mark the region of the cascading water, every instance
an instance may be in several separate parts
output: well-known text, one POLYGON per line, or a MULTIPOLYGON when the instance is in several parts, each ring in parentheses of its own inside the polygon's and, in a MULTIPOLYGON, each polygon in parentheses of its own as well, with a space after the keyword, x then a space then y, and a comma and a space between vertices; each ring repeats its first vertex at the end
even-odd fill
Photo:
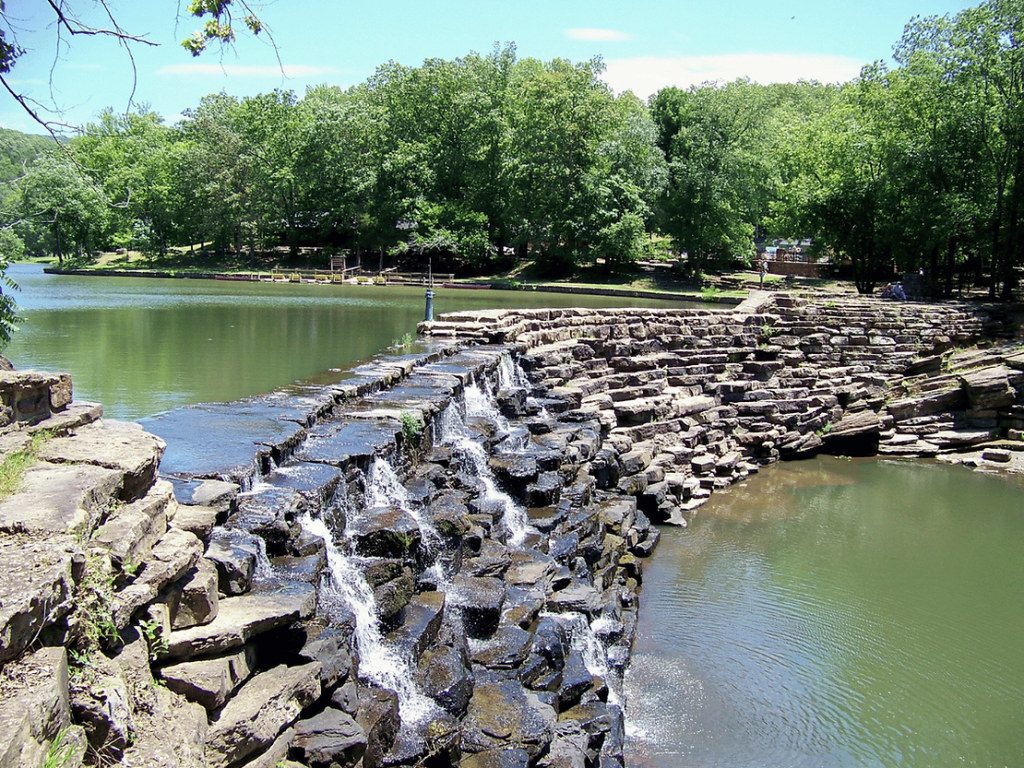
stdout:
MULTIPOLYGON (((564 614, 541 614, 551 616, 560 622, 568 630, 571 648, 580 653, 588 670, 592 675, 602 678, 608 685, 609 694, 608 703, 622 706, 622 679, 609 662, 606 648, 595 632, 594 627, 583 613, 566 613, 564 614)), ((594 624, 604 620, 598 617, 594 624)))
POLYGON ((503 353, 499 358, 497 369, 499 388, 503 389, 512 388, 521 388, 528 389, 530 385, 527 379, 525 372, 519 363, 512 358, 509 354, 503 353))
POLYGON ((395 507, 409 514, 416 522, 421 534, 421 554, 435 577, 443 582, 445 578, 444 570, 438 559, 442 544, 442 538, 436 527, 411 500, 407 491, 400 481, 392 466, 384 459, 377 457, 373 462, 367 477, 366 492, 367 507, 395 507))
MULTIPOLYGON (((436 421, 435 443, 450 446, 470 463, 474 473, 484 486, 483 499, 500 504, 502 511, 502 521, 509 535, 511 545, 522 547, 528 534, 536 533, 536 529, 529 525, 526 511, 507 494, 498 487, 488 461, 487 453, 483 445, 473 439, 457 406, 452 402, 436 421)), ((483 416, 493 421, 501 416, 479 388, 474 383, 465 388, 465 400, 467 415, 483 416)))
POLYGON ((438 714, 438 707, 419 690, 414 681, 409 661, 385 644, 380 629, 374 593, 357 566, 358 560, 342 552, 335 544, 331 530, 323 520, 304 515, 300 521, 304 530, 323 539, 326 547, 329 576, 321 586, 320 599, 331 613, 330 602, 335 601, 352 613, 356 621, 355 637, 359 654, 359 676, 381 687, 394 691, 398 696, 401 720, 405 724, 421 725, 438 714))

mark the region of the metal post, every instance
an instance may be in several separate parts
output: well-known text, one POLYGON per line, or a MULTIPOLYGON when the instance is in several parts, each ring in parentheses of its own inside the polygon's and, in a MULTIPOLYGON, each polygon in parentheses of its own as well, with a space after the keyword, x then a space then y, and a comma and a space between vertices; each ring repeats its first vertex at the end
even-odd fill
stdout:
POLYGON ((433 320, 433 303, 434 293, 432 289, 433 282, 432 277, 432 257, 428 263, 428 287, 425 294, 426 303, 425 310, 425 321, 429 322, 433 320))

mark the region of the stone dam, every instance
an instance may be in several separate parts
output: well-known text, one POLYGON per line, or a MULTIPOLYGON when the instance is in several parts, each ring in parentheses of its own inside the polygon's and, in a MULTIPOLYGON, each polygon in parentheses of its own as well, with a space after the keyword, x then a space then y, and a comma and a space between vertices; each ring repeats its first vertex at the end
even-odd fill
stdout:
POLYGON ((73 402, 69 377, 31 372, 0 372, 0 451, 31 458, 19 487, 0 502, 0 767, 57 765, 188 766, 467 766, 622 767, 626 715, 620 685, 634 638, 644 559, 657 547, 659 523, 685 525, 713 493, 778 461, 820 452, 946 458, 985 468, 1020 467, 1024 448, 1024 351, 999 308, 758 293, 733 310, 514 310, 448 315, 420 326, 422 352, 379 356, 333 385, 175 411, 147 423, 171 444, 133 425, 104 420, 99 405, 73 402))

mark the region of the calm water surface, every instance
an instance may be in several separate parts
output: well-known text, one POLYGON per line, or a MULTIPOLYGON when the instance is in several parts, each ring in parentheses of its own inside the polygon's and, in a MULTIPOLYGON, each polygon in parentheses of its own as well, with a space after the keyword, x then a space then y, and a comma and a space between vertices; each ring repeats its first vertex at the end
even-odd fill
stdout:
POLYGON ((778 466, 712 498, 688 531, 666 528, 655 557, 645 566, 640 635, 627 683, 631 724, 630 765, 646 768, 835 767, 890 766, 1024 766, 1024 502, 1021 488, 1012 482, 945 465, 823 458, 778 466))
MULTIPOLYGON (((371 356, 416 329, 424 314, 424 288, 247 283, 230 281, 59 276, 45 274, 38 264, 14 264, 7 272, 22 288, 15 294, 24 320, 4 354, 20 369, 35 368, 72 374, 76 399, 101 402, 110 418, 137 419, 187 404, 230 401, 267 392, 371 356)), ((434 314, 460 310, 512 307, 562 307, 687 306, 678 302, 506 291, 435 289, 434 314)))

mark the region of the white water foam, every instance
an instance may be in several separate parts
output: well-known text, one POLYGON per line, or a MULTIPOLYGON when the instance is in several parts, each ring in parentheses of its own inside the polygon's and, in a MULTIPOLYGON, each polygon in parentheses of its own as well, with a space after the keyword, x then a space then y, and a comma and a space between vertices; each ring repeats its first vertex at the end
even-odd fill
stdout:
MULTIPOLYGON (((439 425, 436 439, 441 444, 450 446, 465 457, 471 465, 474 474, 484 486, 483 499, 497 503, 502 508, 502 521, 509 534, 512 546, 522 547, 528 534, 537 532, 528 522, 526 511, 507 494, 498 487, 489 463, 485 448, 472 438, 461 414, 455 404, 450 404, 437 420, 439 425)), ((467 415, 478 415, 490 419, 495 415, 501 416, 479 388, 473 383, 465 389, 467 415)))
MULTIPOLYGON (((607 650, 585 615, 577 612, 560 614, 540 614, 550 616, 561 623, 568 630, 571 649, 580 652, 589 673, 605 680, 609 690, 608 703, 622 706, 622 679, 608 661, 607 650)), ((604 621, 599 617, 594 623, 604 621)))
POLYGON ((410 662, 395 650, 385 644, 380 628, 374 593, 356 565, 357 560, 344 554, 334 543, 332 533, 324 521, 304 515, 300 521, 304 530, 323 539, 325 543, 330 577, 321 586, 321 601, 337 600, 352 612, 356 620, 356 640, 359 653, 359 675, 380 687, 394 691, 398 695, 400 716, 404 723, 423 724, 439 714, 438 706, 420 691, 414 681, 410 662))
MULTIPOLYGON (((442 539, 436 527, 410 499, 409 495, 390 463, 377 456, 371 466, 367 479, 366 497, 368 507, 396 507, 409 514, 415 521, 420 530, 422 546, 427 562, 435 564, 442 544, 442 539)), ((439 567, 436 576, 444 576, 439 567)))

